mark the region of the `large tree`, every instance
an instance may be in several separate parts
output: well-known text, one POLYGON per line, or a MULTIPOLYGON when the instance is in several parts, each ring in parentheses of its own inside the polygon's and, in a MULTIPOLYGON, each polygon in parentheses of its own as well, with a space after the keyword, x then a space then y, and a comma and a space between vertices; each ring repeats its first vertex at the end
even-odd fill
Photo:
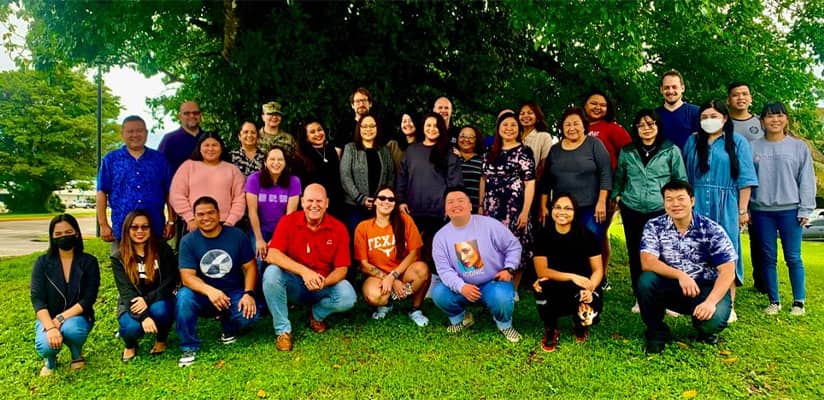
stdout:
MULTIPOLYGON (((47 204, 52 192, 73 179, 91 178, 95 175, 97 139, 96 116, 97 98, 96 87, 83 76, 77 73, 63 69, 48 72, 28 70, 0 72, 0 166, 0 186, 10 191, 9 208, 15 212, 47 212, 47 204)), ((103 110, 104 121, 111 121, 116 118, 119 111, 118 101, 106 91, 104 95, 103 110)), ((109 149, 115 141, 117 126, 112 122, 107 122, 104 128, 104 146, 109 149)))
POLYGON ((621 120, 626 122, 637 109, 659 104, 658 77, 665 70, 676 67, 686 75, 688 100, 695 102, 726 96, 724 85, 733 80, 747 81, 754 87, 756 108, 769 98, 790 102, 802 123, 799 130, 809 137, 821 131, 811 112, 822 95, 822 82, 811 71, 824 52, 824 6, 820 0, 603 0, 548 1, 506 0, 502 2, 341 1, 327 2, 275 1, 166 1, 136 2, 19 0, 32 23, 27 40, 36 66, 64 63, 71 65, 133 65, 146 74, 164 72, 169 81, 183 83, 179 92, 153 101, 172 113, 183 98, 197 98, 207 112, 207 124, 229 137, 244 119, 257 119, 261 103, 275 99, 285 104, 287 117, 293 124, 306 115, 319 116, 328 123, 351 120, 348 96, 357 85, 371 89, 379 112, 396 121, 402 112, 429 110, 435 97, 447 94, 456 104, 458 122, 472 122, 489 128, 498 110, 531 98, 543 105, 551 120, 592 86, 603 89, 615 98, 621 120))

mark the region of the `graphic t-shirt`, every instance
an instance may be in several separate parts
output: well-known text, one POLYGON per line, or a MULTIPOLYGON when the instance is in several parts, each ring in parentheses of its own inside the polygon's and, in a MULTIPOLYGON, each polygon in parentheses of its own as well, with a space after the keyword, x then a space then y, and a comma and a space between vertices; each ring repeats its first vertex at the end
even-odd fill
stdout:
POLYGON ((241 290, 245 288, 244 276, 242 265, 254 259, 254 254, 248 238, 241 230, 231 227, 223 226, 219 235, 214 238, 205 238, 199 230, 193 231, 183 237, 180 244, 179 269, 195 269, 198 277, 207 284, 223 291, 241 290))
MULTIPOLYGON (((377 225, 374 218, 362 222, 358 225, 355 231, 354 245, 355 259, 367 261, 381 270, 388 273, 398 266, 403 257, 398 258, 395 238, 391 224, 381 227, 377 225)), ((400 213, 405 226, 406 249, 407 253, 414 250, 419 249, 423 246, 422 238, 413 220, 407 214, 400 213)))
POLYGON ((267 188, 261 187, 260 182, 260 171, 254 173, 247 178, 245 190, 248 193, 257 195, 258 201, 258 216, 260 220, 262 235, 267 238, 271 236, 278 222, 285 213, 289 198, 293 196, 299 196, 301 193, 301 185, 300 180, 295 174, 290 177, 288 189, 277 185, 267 188))

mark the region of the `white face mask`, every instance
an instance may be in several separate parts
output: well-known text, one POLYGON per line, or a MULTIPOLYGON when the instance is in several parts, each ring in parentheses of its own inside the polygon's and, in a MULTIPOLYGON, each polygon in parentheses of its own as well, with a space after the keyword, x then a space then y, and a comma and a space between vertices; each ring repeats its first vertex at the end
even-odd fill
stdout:
POLYGON ((704 119, 700 121, 700 125, 702 129, 706 132, 711 134, 717 132, 722 129, 724 123, 722 119, 712 118, 707 118, 709 119, 704 119))

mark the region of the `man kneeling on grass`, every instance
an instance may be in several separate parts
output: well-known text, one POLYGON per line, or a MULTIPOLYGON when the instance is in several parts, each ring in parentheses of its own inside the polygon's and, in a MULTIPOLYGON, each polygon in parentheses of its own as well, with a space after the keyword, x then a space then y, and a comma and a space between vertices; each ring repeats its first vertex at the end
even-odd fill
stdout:
POLYGON ((198 229, 185 235, 180 242, 179 268, 183 286, 177 291, 176 316, 177 331, 183 353, 178 365, 182 367, 193 364, 201 343, 196 334, 197 317, 219 317, 223 328, 219 341, 224 344, 234 343, 237 334, 258 319, 254 288, 257 280, 257 268, 253 251, 247 235, 238 229, 220 224, 217 200, 204 196, 196 200, 193 207, 195 219, 198 229))
POLYGON ((522 249, 519 241, 502 223, 490 217, 471 214, 472 205, 465 187, 449 187, 445 193, 445 211, 451 222, 438 231, 433 240, 433 260, 441 280, 432 288, 432 297, 437 307, 446 313, 451 324, 446 330, 451 333, 460 332, 474 323, 473 315, 465 310, 470 303, 482 302, 491 312, 498 328, 509 341, 518 342, 522 337, 512 326, 515 292, 513 282, 514 271, 519 267, 522 249))
POLYGON ((710 344, 716 344, 719 340, 717 334, 726 327, 731 307, 729 288, 734 278, 734 267, 738 257, 728 236, 720 225, 709 219, 693 212, 694 198, 692 186, 682 181, 670 181, 661 188, 666 214, 652 219, 645 225, 640 246, 642 270, 638 283, 638 298, 642 320, 646 326, 646 353, 660 353, 671 338, 669 329, 663 321, 666 308, 692 316, 693 325, 698 330, 698 340, 710 344))
POLYGON ((270 264, 263 275, 263 289, 267 304, 272 314, 274 327, 277 337, 276 346, 279 351, 288 351, 292 349, 291 324, 288 317, 287 299, 293 303, 312 305, 309 311, 309 326, 316 333, 325 332, 328 328, 325 320, 329 315, 350 310, 354 306, 356 295, 353 287, 345 278, 350 263, 349 236, 345 225, 326 213, 329 203, 325 188, 319 184, 310 184, 306 188, 301 199, 303 210, 284 216, 278 224, 269 245, 267 260, 270 264))

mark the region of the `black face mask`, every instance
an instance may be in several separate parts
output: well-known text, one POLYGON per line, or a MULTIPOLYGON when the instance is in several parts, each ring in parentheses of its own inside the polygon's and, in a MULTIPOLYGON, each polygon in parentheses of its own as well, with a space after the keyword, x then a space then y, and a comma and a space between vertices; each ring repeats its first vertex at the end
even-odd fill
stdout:
POLYGON ((63 236, 58 238, 54 238, 54 242, 59 249, 67 251, 73 249, 76 245, 77 236, 63 236))

